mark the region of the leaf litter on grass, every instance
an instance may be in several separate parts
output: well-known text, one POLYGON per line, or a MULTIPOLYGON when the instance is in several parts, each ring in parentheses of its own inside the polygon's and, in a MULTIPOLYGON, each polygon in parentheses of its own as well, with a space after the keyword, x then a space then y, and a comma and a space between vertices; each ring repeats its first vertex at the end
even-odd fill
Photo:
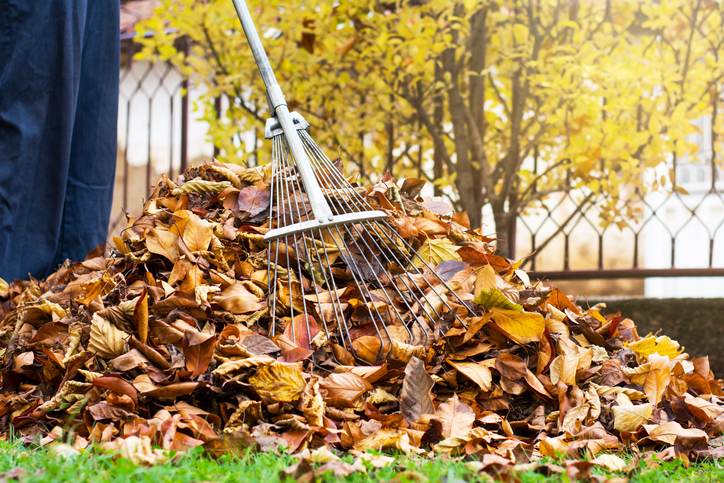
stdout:
MULTIPOLYGON (((540 458, 565 455, 569 477, 587 475, 595 464, 612 470, 625 468, 613 453, 625 450, 684 460, 721 457, 724 410, 721 381, 714 378, 706 357, 690 359, 677 342, 665 336, 639 335, 633 321, 620 314, 604 314, 602 306, 581 307, 560 290, 529 280, 518 264, 494 254, 492 240, 467 227, 465 216, 438 214, 428 209, 418 193, 388 178, 369 188, 358 188, 375 208, 386 210, 399 233, 460 296, 441 305, 429 291, 416 307, 434 303, 441 316, 431 341, 423 345, 400 326, 391 325, 383 338, 374 336, 358 293, 338 266, 338 294, 354 330, 353 351, 338 342, 336 327, 321 327, 329 288, 317 279, 293 280, 280 268, 276 301, 269 300, 269 268, 264 234, 269 228, 269 170, 210 162, 188 170, 176 182, 162 177, 143 209, 114 239, 106 254, 67 264, 45 279, 0 283, 0 336, 3 342, 0 405, 0 430, 45 445, 67 444, 79 451, 94 442, 148 465, 165 459, 157 449, 181 452, 200 446, 217 455, 247 447, 282 448, 300 455, 300 465, 289 471, 299 476, 316 462, 340 477, 362 467, 339 460, 334 451, 364 455, 368 449, 474 458, 477 471, 501 473, 517 465, 539 465, 540 458), (290 305, 302 305, 296 283, 319 288, 307 315, 290 318, 290 305), (283 315, 272 330, 268 307, 272 302, 283 315), (382 352, 385 361, 370 366, 382 352)), ((297 256, 290 247, 280 247, 289 257, 297 256)))

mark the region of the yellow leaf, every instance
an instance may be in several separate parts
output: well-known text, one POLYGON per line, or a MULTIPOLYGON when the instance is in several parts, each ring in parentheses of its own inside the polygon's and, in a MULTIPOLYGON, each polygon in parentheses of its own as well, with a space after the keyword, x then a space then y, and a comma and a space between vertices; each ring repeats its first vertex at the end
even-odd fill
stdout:
POLYGON ((398 398, 392 394, 380 387, 376 387, 369 395, 366 399, 366 402, 373 404, 394 403, 398 403, 398 398))
POLYGON ((521 311, 523 308, 508 298, 498 286, 498 280, 501 284, 505 283, 498 275, 492 265, 484 265, 479 271, 475 279, 475 288, 473 292, 474 296, 473 301, 487 310, 493 307, 497 307, 503 309, 516 310, 521 311))
POLYGON ((672 359, 680 354, 682 350, 678 342, 669 338, 668 336, 661 336, 657 337, 650 335, 637 341, 626 344, 625 346, 644 359, 653 353, 657 353, 661 356, 665 356, 672 359))
POLYGON ((539 313, 514 311, 496 308, 491 309, 492 319, 496 326, 510 338, 517 343, 522 344, 539 341, 542 336, 545 329, 545 322, 543 317, 539 313))
POLYGON ((634 432, 651 417, 653 410, 653 405, 648 403, 637 405, 619 405, 611 407, 614 417, 614 429, 620 432, 634 432))
POLYGON ((126 341, 130 336, 96 313, 92 317, 89 343, 88 350, 105 359, 112 359, 126 352, 126 341))
POLYGON ((499 308, 517 311, 522 311, 523 307, 513 302, 506 297, 500 289, 496 288, 492 288, 490 289, 481 291, 476 293, 473 302, 481 306, 486 310, 493 308, 499 308))
POLYGON ((491 265, 485 265, 477 273, 475 282, 474 287, 474 293, 476 298, 480 292, 484 291, 488 291, 492 289, 497 288, 496 280, 497 274, 494 269, 491 265))
POLYGON ((437 239, 427 239, 417 252, 417 256, 412 261, 412 266, 419 268, 425 267, 425 262, 433 266, 438 265, 444 261, 461 261, 461 257, 457 252, 458 247, 452 243, 448 238, 439 238, 437 239))
POLYGON ((258 394, 273 401, 284 402, 293 402, 299 399, 306 385, 303 376, 301 369, 296 365, 290 365, 277 362, 260 367, 257 371, 255 375, 249 378, 249 382, 258 394))

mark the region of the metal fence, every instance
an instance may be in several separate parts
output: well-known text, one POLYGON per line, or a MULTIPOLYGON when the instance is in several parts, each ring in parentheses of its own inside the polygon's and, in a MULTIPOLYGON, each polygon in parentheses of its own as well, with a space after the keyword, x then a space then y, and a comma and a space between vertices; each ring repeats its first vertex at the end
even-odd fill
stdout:
MULTIPOLYGON (((637 206, 640 216, 627 218, 622 224, 603 226, 599 220, 601 205, 607 201, 607 193, 594 193, 585 189, 567 189, 546 197, 535 206, 526 207, 508 236, 513 238, 517 256, 530 253, 525 267, 538 277, 553 279, 606 279, 687 276, 724 276, 724 181, 721 168, 717 166, 714 155, 709 155, 710 163, 701 165, 678 165, 674 161, 672 185, 668 191, 645 194, 636 189, 620 202, 637 206), (668 255, 652 259, 651 253, 668 255), (667 245, 666 250, 661 251, 661 244, 667 245)), ((120 146, 116 204, 124 209, 138 203, 131 193, 146 193, 159 172, 173 176, 185 169, 189 162, 190 143, 189 126, 191 114, 187 80, 171 65, 133 62, 134 46, 130 39, 123 39, 119 134, 120 146), (155 136, 161 124, 166 131, 165 136, 155 136), (164 138, 165 149, 158 149, 159 138, 164 138), (139 134, 132 140, 134 131, 139 134)), ((113 229, 124 221, 121 215, 113 221, 113 229)), ((216 111, 224 111, 219 102, 216 111)))
POLYGON ((512 235, 520 257, 530 254, 524 266, 539 278, 576 280, 663 277, 724 276, 724 172, 711 153, 705 153, 708 162, 683 162, 672 161, 670 183, 667 187, 645 193, 636 187, 615 202, 635 212, 636 216, 621 217, 616 223, 601 223, 602 206, 612 199, 606 192, 594 192, 589 189, 566 189, 544 198, 520 214, 512 235))
MULTIPOLYGON (((138 49, 131 35, 123 35, 122 40, 118 133, 119 147, 117 167, 115 203, 123 212, 138 202, 135 196, 141 193, 145 196, 159 171, 171 176, 185 170, 189 161, 189 125, 190 111, 188 91, 188 80, 183 77, 173 65, 165 63, 137 62, 132 58, 138 49), (159 154, 159 144, 164 144, 166 153, 159 154), (157 137, 159 126, 163 126, 166 132, 157 137), (139 177, 138 166, 143 171, 139 177)), ((125 216, 122 212, 111 221, 111 231, 124 221, 125 216)))

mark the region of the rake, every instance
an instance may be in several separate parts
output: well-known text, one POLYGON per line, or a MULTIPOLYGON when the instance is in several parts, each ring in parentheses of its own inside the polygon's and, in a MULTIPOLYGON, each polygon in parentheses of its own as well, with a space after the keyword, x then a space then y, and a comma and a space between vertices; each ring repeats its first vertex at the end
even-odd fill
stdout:
POLYGON ((336 363, 350 363, 350 355, 357 361, 373 364, 381 362, 400 344, 426 345, 436 338, 442 327, 457 319, 465 326, 461 315, 471 310, 437 273, 391 225, 386 212, 374 209, 365 199, 362 192, 348 181, 337 166, 324 154, 307 131, 309 124, 298 112, 290 112, 244 0, 232 0, 265 86, 267 98, 273 115, 266 123, 265 136, 272 141, 270 228, 264 237, 268 244, 268 280, 270 332, 273 337, 280 326, 291 340, 301 340, 321 346, 330 342, 336 363))

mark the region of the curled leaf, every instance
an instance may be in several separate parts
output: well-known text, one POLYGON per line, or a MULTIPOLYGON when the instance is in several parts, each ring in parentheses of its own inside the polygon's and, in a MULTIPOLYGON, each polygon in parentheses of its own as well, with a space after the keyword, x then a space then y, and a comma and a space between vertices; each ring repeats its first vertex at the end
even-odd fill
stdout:
POLYGON ((422 415, 435 413, 430 392, 434 384, 432 379, 425 369, 424 362, 416 357, 412 357, 407 364, 400 394, 400 411, 406 420, 410 423, 416 422, 422 415))
POLYGON ((208 194, 215 195, 220 193, 225 189, 233 185, 228 181, 211 181, 197 178, 188 181, 180 185, 172 190, 172 194, 177 196, 187 194, 192 194, 201 195, 208 194))

